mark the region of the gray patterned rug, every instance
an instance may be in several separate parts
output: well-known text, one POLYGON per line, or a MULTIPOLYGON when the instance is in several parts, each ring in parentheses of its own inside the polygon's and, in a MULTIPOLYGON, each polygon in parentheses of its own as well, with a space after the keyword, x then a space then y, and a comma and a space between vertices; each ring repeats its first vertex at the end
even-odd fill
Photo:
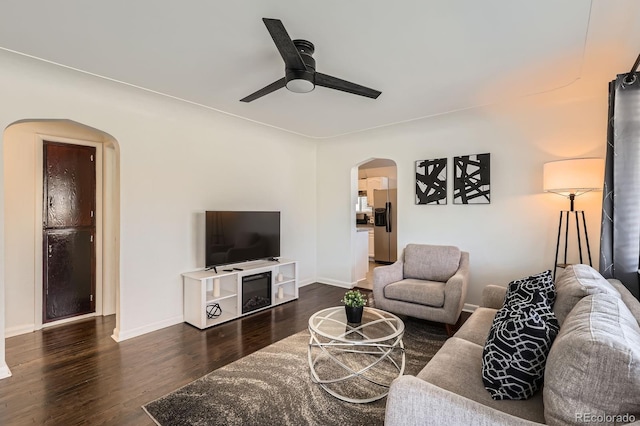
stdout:
MULTIPOLYGON (((367 404, 356 404, 340 401, 311 381, 307 355, 309 331, 303 331, 284 339, 213 372, 165 396, 147 404, 143 408, 156 423, 161 426, 182 425, 363 425, 383 425, 386 398, 367 404)), ((447 337, 443 328, 410 318, 405 318, 405 328, 404 341, 406 357, 405 374, 417 374, 443 344, 447 337)))

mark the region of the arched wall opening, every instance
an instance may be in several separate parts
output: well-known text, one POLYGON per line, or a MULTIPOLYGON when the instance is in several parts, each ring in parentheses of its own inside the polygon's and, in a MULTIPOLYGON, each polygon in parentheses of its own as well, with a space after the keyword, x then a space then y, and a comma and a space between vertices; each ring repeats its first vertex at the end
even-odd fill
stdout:
POLYGON ((13 123, 4 130, 4 162, 5 202, 4 206, 5 228, 4 236, 5 254, 5 338, 34 331, 43 328, 42 312, 43 272, 42 214, 43 208, 43 141, 92 146, 96 147, 96 296, 95 313, 50 323, 54 325, 96 315, 116 315, 115 337, 120 327, 119 304, 119 256, 120 200, 119 177, 120 152, 118 143, 112 136, 100 130, 69 120, 25 119, 13 123))
POLYGON ((351 237, 352 257, 352 280, 357 287, 372 289, 373 284, 372 269, 377 264, 386 264, 395 262, 397 258, 397 219, 398 215, 397 206, 397 166, 394 160, 383 158, 369 158, 354 165, 351 170, 351 206, 350 213, 352 217, 351 237), (389 208, 388 214, 389 226, 374 226, 375 208, 389 208), (376 190, 381 194, 386 194, 384 200, 375 201, 374 194, 376 190), (356 223, 365 221, 368 223, 356 223))

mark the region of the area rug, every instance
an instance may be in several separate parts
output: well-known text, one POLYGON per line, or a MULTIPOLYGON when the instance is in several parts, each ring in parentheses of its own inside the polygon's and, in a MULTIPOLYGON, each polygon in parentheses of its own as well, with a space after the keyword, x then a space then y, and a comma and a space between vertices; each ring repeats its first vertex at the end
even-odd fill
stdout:
MULTIPOLYGON (((142 408, 160 426, 185 425, 364 425, 383 425, 386 398, 368 404, 357 404, 344 402, 332 396, 311 380, 307 354, 309 335, 308 331, 303 331, 284 339, 228 365, 216 370, 193 382, 167 395, 147 404, 142 408)), ((434 326, 419 320, 407 318, 405 322, 404 342, 406 358, 405 374, 417 374, 444 343, 447 337, 443 327, 434 326)))

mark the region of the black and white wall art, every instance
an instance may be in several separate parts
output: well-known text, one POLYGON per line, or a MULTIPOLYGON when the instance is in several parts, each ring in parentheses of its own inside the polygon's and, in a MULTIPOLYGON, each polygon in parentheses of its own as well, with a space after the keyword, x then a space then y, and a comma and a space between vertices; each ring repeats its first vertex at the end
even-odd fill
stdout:
POLYGON ((416 204, 447 204, 447 158, 439 158, 441 159, 423 160, 416 161, 416 204))
POLYGON ((490 153, 454 157, 454 204, 490 204, 490 153))

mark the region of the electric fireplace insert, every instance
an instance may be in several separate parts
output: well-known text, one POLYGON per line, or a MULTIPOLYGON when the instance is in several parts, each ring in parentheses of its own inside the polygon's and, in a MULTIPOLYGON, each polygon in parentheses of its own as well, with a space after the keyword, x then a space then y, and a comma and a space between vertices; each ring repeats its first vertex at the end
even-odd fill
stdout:
POLYGON ((271 297, 272 289, 271 285, 272 275, 271 271, 263 273, 245 276, 242 279, 242 313, 244 314, 271 305, 271 297))

